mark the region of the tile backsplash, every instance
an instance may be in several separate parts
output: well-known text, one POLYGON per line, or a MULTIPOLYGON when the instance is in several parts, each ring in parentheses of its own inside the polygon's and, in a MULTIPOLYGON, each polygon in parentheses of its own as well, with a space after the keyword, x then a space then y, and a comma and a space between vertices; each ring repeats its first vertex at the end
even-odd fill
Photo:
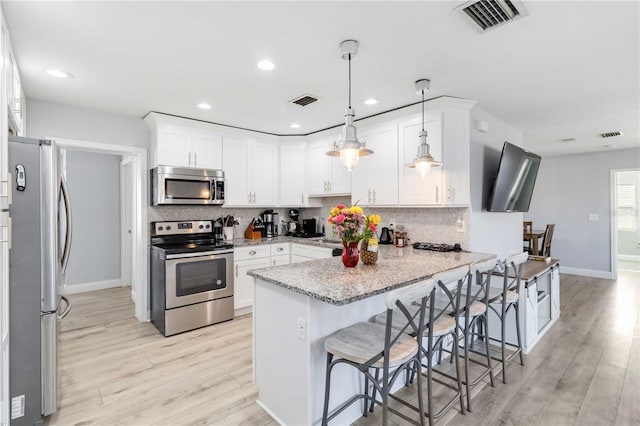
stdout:
MULTIPOLYGON (((469 249, 469 235, 468 231, 469 217, 469 208, 398 208, 364 207, 365 213, 370 214, 378 214, 382 217, 381 226, 389 226, 392 222, 394 229, 398 225, 403 225, 408 234, 411 243, 416 242, 449 243, 449 244, 460 243, 463 249, 469 249), (460 218, 464 223, 464 232, 457 232, 457 223, 460 218)), ((324 197, 322 201, 322 207, 301 209, 301 218, 319 217, 321 224, 325 224, 326 235, 331 235, 331 227, 326 222, 330 209, 339 203, 351 205, 351 197, 324 197)))
MULTIPOLYGON (((408 234, 410 242, 460 243, 463 249, 469 249, 469 235, 468 231, 469 217, 469 208, 395 208, 365 207, 365 213, 370 214, 379 214, 382 218, 381 226, 388 226, 393 223, 394 228, 398 225, 403 225, 408 234), (461 218, 464 223, 464 232, 457 232, 457 223, 461 218)), ((241 223, 234 229, 234 238, 242 238, 245 230, 251 219, 257 217, 266 208, 224 208, 216 206, 163 206, 153 207, 149 206, 148 211, 148 221, 200 220, 215 219, 222 216, 231 215, 241 223)), ((318 218, 319 229, 324 223, 326 235, 331 236, 331 227, 325 223, 330 209, 339 203, 350 205, 350 197, 327 197, 322 199, 322 207, 300 208, 300 219, 318 218)), ((274 212, 278 212, 280 221, 288 221, 288 208, 273 208, 274 212)))

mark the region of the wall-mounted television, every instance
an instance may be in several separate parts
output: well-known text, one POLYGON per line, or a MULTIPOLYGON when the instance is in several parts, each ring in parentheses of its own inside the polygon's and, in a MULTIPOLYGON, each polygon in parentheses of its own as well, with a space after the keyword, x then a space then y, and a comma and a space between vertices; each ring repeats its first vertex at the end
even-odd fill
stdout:
POLYGON ((491 194, 489 204, 487 210, 493 212, 528 212, 540 163, 541 157, 505 141, 503 148, 496 177, 491 194))

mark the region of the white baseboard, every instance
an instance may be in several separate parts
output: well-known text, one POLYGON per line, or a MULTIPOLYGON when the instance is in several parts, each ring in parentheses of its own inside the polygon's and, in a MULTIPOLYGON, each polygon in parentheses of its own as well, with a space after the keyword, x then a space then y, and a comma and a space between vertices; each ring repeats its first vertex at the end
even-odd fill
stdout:
POLYGON ((121 287, 121 280, 119 279, 115 279, 76 284, 65 284, 63 288, 63 294, 72 294, 105 289, 117 287, 121 287))
POLYGON ((285 423, 277 416, 263 403, 258 399, 257 401, 256 399, 256 404, 262 408, 268 415, 272 417, 272 419, 276 421, 279 425, 285 425, 285 423))
POLYGON ((608 279, 612 279, 612 273, 609 271, 605 271, 585 269, 569 267, 560 265, 560 272, 566 274, 583 276, 588 277, 608 279))
POLYGON ((640 262, 640 255, 632 255, 618 254, 617 258, 620 260, 627 261, 640 262))

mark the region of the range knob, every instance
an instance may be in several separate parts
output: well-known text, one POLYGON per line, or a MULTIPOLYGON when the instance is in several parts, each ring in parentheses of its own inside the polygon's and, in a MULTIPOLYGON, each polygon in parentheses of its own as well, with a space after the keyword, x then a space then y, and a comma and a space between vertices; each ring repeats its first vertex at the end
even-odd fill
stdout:
POLYGON ((210 225, 208 224, 204 227, 207 229, 211 228, 210 227, 210 225))
POLYGON ((201 223, 199 226, 199 229, 203 229, 203 225, 201 223))
POLYGON ((160 231, 162 231, 164 228, 161 226, 159 226, 158 229, 160 231))
POLYGON ((167 227, 166 225, 166 229, 168 232, 171 228, 172 227, 168 225, 167 227))

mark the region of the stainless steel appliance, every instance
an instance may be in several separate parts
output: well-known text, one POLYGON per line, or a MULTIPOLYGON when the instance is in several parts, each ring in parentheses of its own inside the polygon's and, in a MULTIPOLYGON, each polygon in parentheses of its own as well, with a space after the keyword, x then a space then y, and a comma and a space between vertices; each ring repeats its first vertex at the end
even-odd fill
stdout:
POLYGON ((42 423, 42 417, 56 412, 58 396, 57 389, 57 350, 58 322, 69 313, 71 306, 67 298, 60 295, 59 290, 63 283, 71 246, 72 224, 69 197, 65 180, 58 170, 59 154, 56 144, 52 141, 21 138, 9 138, 8 160, 14 178, 11 183, 12 201, 9 210, 12 221, 12 239, 9 259, 10 303, 10 395, 17 409, 11 425, 33 425, 42 423))
POLYGON ((264 211, 261 215, 262 220, 264 224, 264 228, 262 232, 262 238, 272 238, 278 236, 278 222, 279 214, 270 209, 264 211))
POLYGON ((168 336, 234 318, 233 245, 215 238, 213 221, 155 222, 151 224, 150 270, 151 292, 151 321, 163 335, 168 336))
POLYGON ((170 204, 197 205, 217 205, 224 204, 224 172, 220 170, 199 169, 191 168, 180 168, 165 166, 159 166, 151 170, 152 202, 153 206, 170 204))
POLYGON ((291 236, 297 234, 300 230, 299 221, 298 223, 299 217, 299 209, 289 209, 289 216, 290 220, 288 223, 288 230, 287 235, 291 236))
POLYGON ((451 245, 444 243, 435 243, 421 242, 417 242, 413 244, 414 249, 434 251, 443 252, 450 252, 452 251, 457 252, 461 252, 461 245, 458 243, 451 245))

